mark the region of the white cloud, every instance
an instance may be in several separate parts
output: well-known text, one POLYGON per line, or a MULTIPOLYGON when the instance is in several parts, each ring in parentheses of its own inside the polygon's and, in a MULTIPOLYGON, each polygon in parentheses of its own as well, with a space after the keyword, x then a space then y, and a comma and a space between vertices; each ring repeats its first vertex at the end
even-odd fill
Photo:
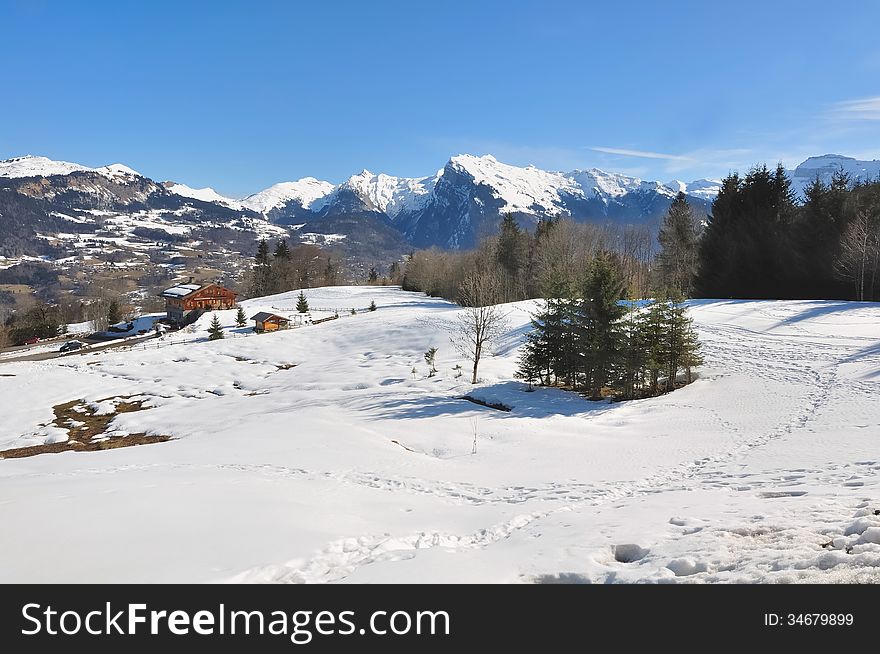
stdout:
POLYGON ((598 152, 609 154, 643 158, 669 160, 688 161, 692 159, 687 156, 629 149, 601 146, 589 146, 588 149, 598 152))
POLYGON ((880 120, 880 96, 867 98, 838 102, 833 106, 832 113, 833 117, 849 120, 880 120))

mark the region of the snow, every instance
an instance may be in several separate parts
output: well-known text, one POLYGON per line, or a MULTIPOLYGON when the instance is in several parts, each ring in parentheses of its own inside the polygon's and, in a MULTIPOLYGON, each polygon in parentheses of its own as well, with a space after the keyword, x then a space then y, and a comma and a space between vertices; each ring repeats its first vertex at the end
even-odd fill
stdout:
POLYGON ((65 175, 75 172, 95 172, 110 178, 130 176, 140 174, 130 168, 121 164, 114 164, 98 168, 90 168, 79 164, 62 161, 56 161, 40 156, 27 155, 22 157, 18 157, 0 161, 0 177, 13 178, 40 176, 65 175))
POLYGON ((67 324, 67 335, 87 334, 95 330, 92 321, 82 321, 84 322, 72 323, 67 324))
POLYGON ((720 191, 723 180, 715 179, 700 179, 688 184, 686 191, 688 194, 710 200, 714 199, 720 191))
POLYGON ((181 196, 195 199, 207 202, 214 202, 235 209, 241 209, 243 205, 240 201, 226 197, 218 193, 212 188, 208 187, 200 188, 193 188, 181 183, 166 182, 165 186, 170 192, 181 196))
MULTIPOLYGON (((564 198, 568 195, 586 199, 597 197, 606 202, 630 192, 651 190, 673 198, 680 190, 700 198, 712 200, 720 188, 720 180, 699 180, 689 183, 675 181, 664 184, 595 169, 573 171, 568 173, 544 171, 534 166, 518 167, 500 162, 491 155, 478 156, 463 154, 451 158, 447 165, 471 177, 475 184, 488 186, 493 194, 504 202, 501 211, 535 213, 536 207, 552 216, 566 213, 564 198)), ((241 205, 264 214, 293 200, 300 202, 304 208, 317 212, 334 203, 342 191, 354 192, 370 209, 386 213, 392 219, 403 213, 412 214, 426 207, 434 198, 434 189, 445 173, 445 168, 428 177, 405 178, 364 170, 338 185, 308 177, 294 182, 284 182, 240 200, 241 205)))
POLYGON ((161 294, 163 296, 180 297, 184 297, 201 288, 201 284, 181 284, 164 290, 161 294))
POLYGON ((560 173, 550 173, 531 166, 523 168, 503 164, 490 155, 478 157, 471 155, 459 155, 450 159, 450 165, 466 172, 471 176, 476 184, 483 184, 492 188, 495 195, 506 202, 501 211, 515 211, 532 212, 535 204, 552 215, 560 212, 559 206, 560 200, 559 191, 564 190, 574 193, 579 193, 579 187, 575 181, 560 173))
POLYGON ((302 232, 298 233, 299 242, 306 244, 324 244, 328 245, 345 239, 348 236, 344 234, 330 234, 306 232, 302 232))
POLYGON ((87 171, 93 170, 78 164, 61 161, 54 161, 44 157, 29 155, 0 161, 0 177, 12 178, 36 176, 66 175, 72 172, 87 171))
POLYGON ((284 182, 276 184, 264 190, 246 197, 240 201, 242 206, 264 214, 289 202, 295 200, 301 203, 304 208, 309 208, 318 200, 329 194, 335 188, 333 184, 309 176, 293 182, 284 182))
POLYGON ((108 177, 129 176, 141 176, 138 172, 129 167, 119 163, 116 163, 96 169, 96 171, 108 177))
POLYGON ((123 331, 110 331, 102 332, 103 337, 116 339, 121 338, 125 338, 138 335, 142 331, 149 331, 153 329, 156 322, 161 319, 166 318, 166 313, 156 313, 146 314, 134 318, 131 322, 123 321, 112 326, 123 331))
MULTIPOLYGON (((65 439, 66 432, 51 425, 53 405, 79 398, 90 403, 131 395, 148 398, 150 409, 116 416, 112 431, 171 435, 170 442, 103 451, 0 460, 1 582, 73 581, 472 582, 880 582, 878 435, 880 431, 880 304, 840 302, 700 301, 691 303, 707 360, 696 383, 666 396, 621 404, 593 403, 556 389, 526 390, 511 378, 533 302, 509 304, 510 330, 480 367, 481 383, 475 388, 454 374, 454 365, 468 366, 450 347, 447 330, 460 310, 452 304, 390 287, 358 286, 305 289, 312 312, 337 310, 340 319, 261 336, 234 325, 235 310, 206 314, 188 331, 149 341, 149 347, 41 361, 0 363, 0 449, 65 439), (73 564, 57 554, 57 534, 75 539, 81 550, 102 552, 73 564), (458 399, 467 392, 514 408, 504 413, 458 399), (422 353, 438 346, 438 376, 428 378, 422 353), (217 314, 228 338, 209 342, 205 330, 217 314), (471 454, 475 428, 478 453, 471 454), (379 310, 363 311, 374 300, 379 310)), ((298 291, 242 302, 248 316, 260 311, 294 313, 298 291)))
POLYGON ((501 212, 535 213, 536 208, 550 215, 558 215, 566 212, 565 195, 587 199, 597 197, 606 203, 625 194, 640 191, 653 191, 672 198, 680 191, 708 199, 715 198, 721 183, 713 180, 701 180, 688 184, 676 180, 666 185, 593 168, 586 170, 577 170, 567 173, 545 171, 532 166, 523 168, 501 163, 492 156, 459 155, 450 159, 450 165, 470 175, 475 183, 488 186, 496 197, 504 201, 501 212))
POLYGON ((804 190, 818 177, 826 184, 830 184, 835 173, 841 170, 848 173, 853 183, 857 181, 868 182, 880 179, 880 160, 865 161, 834 154, 829 154, 807 158, 791 173, 792 187, 795 194, 799 199, 803 199, 804 190))
POLYGON ((314 209, 320 209, 321 205, 332 204, 336 192, 343 189, 354 191, 360 197, 365 200, 370 208, 383 212, 392 218, 405 211, 410 212, 423 208, 431 198, 431 193, 442 171, 432 177, 418 178, 401 178, 383 174, 376 175, 364 169, 360 174, 351 177, 327 196, 313 206, 314 209))

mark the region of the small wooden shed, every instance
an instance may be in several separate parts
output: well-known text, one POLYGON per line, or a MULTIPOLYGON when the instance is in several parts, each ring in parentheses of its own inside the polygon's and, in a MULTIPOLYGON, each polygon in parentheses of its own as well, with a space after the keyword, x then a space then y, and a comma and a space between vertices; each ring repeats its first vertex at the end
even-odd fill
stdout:
POLYGON ((255 321, 255 330, 258 332, 267 332, 288 329, 290 325, 290 320, 286 317, 271 313, 265 312, 259 312, 250 318, 255 321))

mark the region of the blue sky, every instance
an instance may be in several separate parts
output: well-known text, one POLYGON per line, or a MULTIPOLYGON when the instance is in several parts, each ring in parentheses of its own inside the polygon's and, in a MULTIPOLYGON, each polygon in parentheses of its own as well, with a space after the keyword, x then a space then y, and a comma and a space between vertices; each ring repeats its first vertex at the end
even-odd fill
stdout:
POLYGON ((160 2, 0 0, 2 91, 0 106, 0 158, 30 153, 96 166, 120 161, 157 180, 172 179, 239 197, 277 182, 310 175, 337 182, 363 169, 403 176, 431 175, 456 153, 491 154, 508 163, 562 170, 594 166, 660 180, 719 176, 763 161, 794 166, 808 155, 834 152, 864 158, 880 158, 880 3, 870 0, 837 2, 789 1, 685 2, 454 1, 160 2))

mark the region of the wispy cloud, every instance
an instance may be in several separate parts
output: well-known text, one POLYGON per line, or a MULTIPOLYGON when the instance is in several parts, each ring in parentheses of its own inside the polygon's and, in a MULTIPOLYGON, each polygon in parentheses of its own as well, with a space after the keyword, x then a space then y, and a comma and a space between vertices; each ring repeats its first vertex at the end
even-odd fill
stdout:
POLYGON ((847 120, 880 120, 880 96, 867 98, 839 102, 833 105, 831 113, 832 117, 847 120))
POLYGON ((691 157, 680 155, 630 149, 600 146, 589 146, 587 149, 602 153, 632 157, 667 160, 686 161, 690 161, 691 157))

